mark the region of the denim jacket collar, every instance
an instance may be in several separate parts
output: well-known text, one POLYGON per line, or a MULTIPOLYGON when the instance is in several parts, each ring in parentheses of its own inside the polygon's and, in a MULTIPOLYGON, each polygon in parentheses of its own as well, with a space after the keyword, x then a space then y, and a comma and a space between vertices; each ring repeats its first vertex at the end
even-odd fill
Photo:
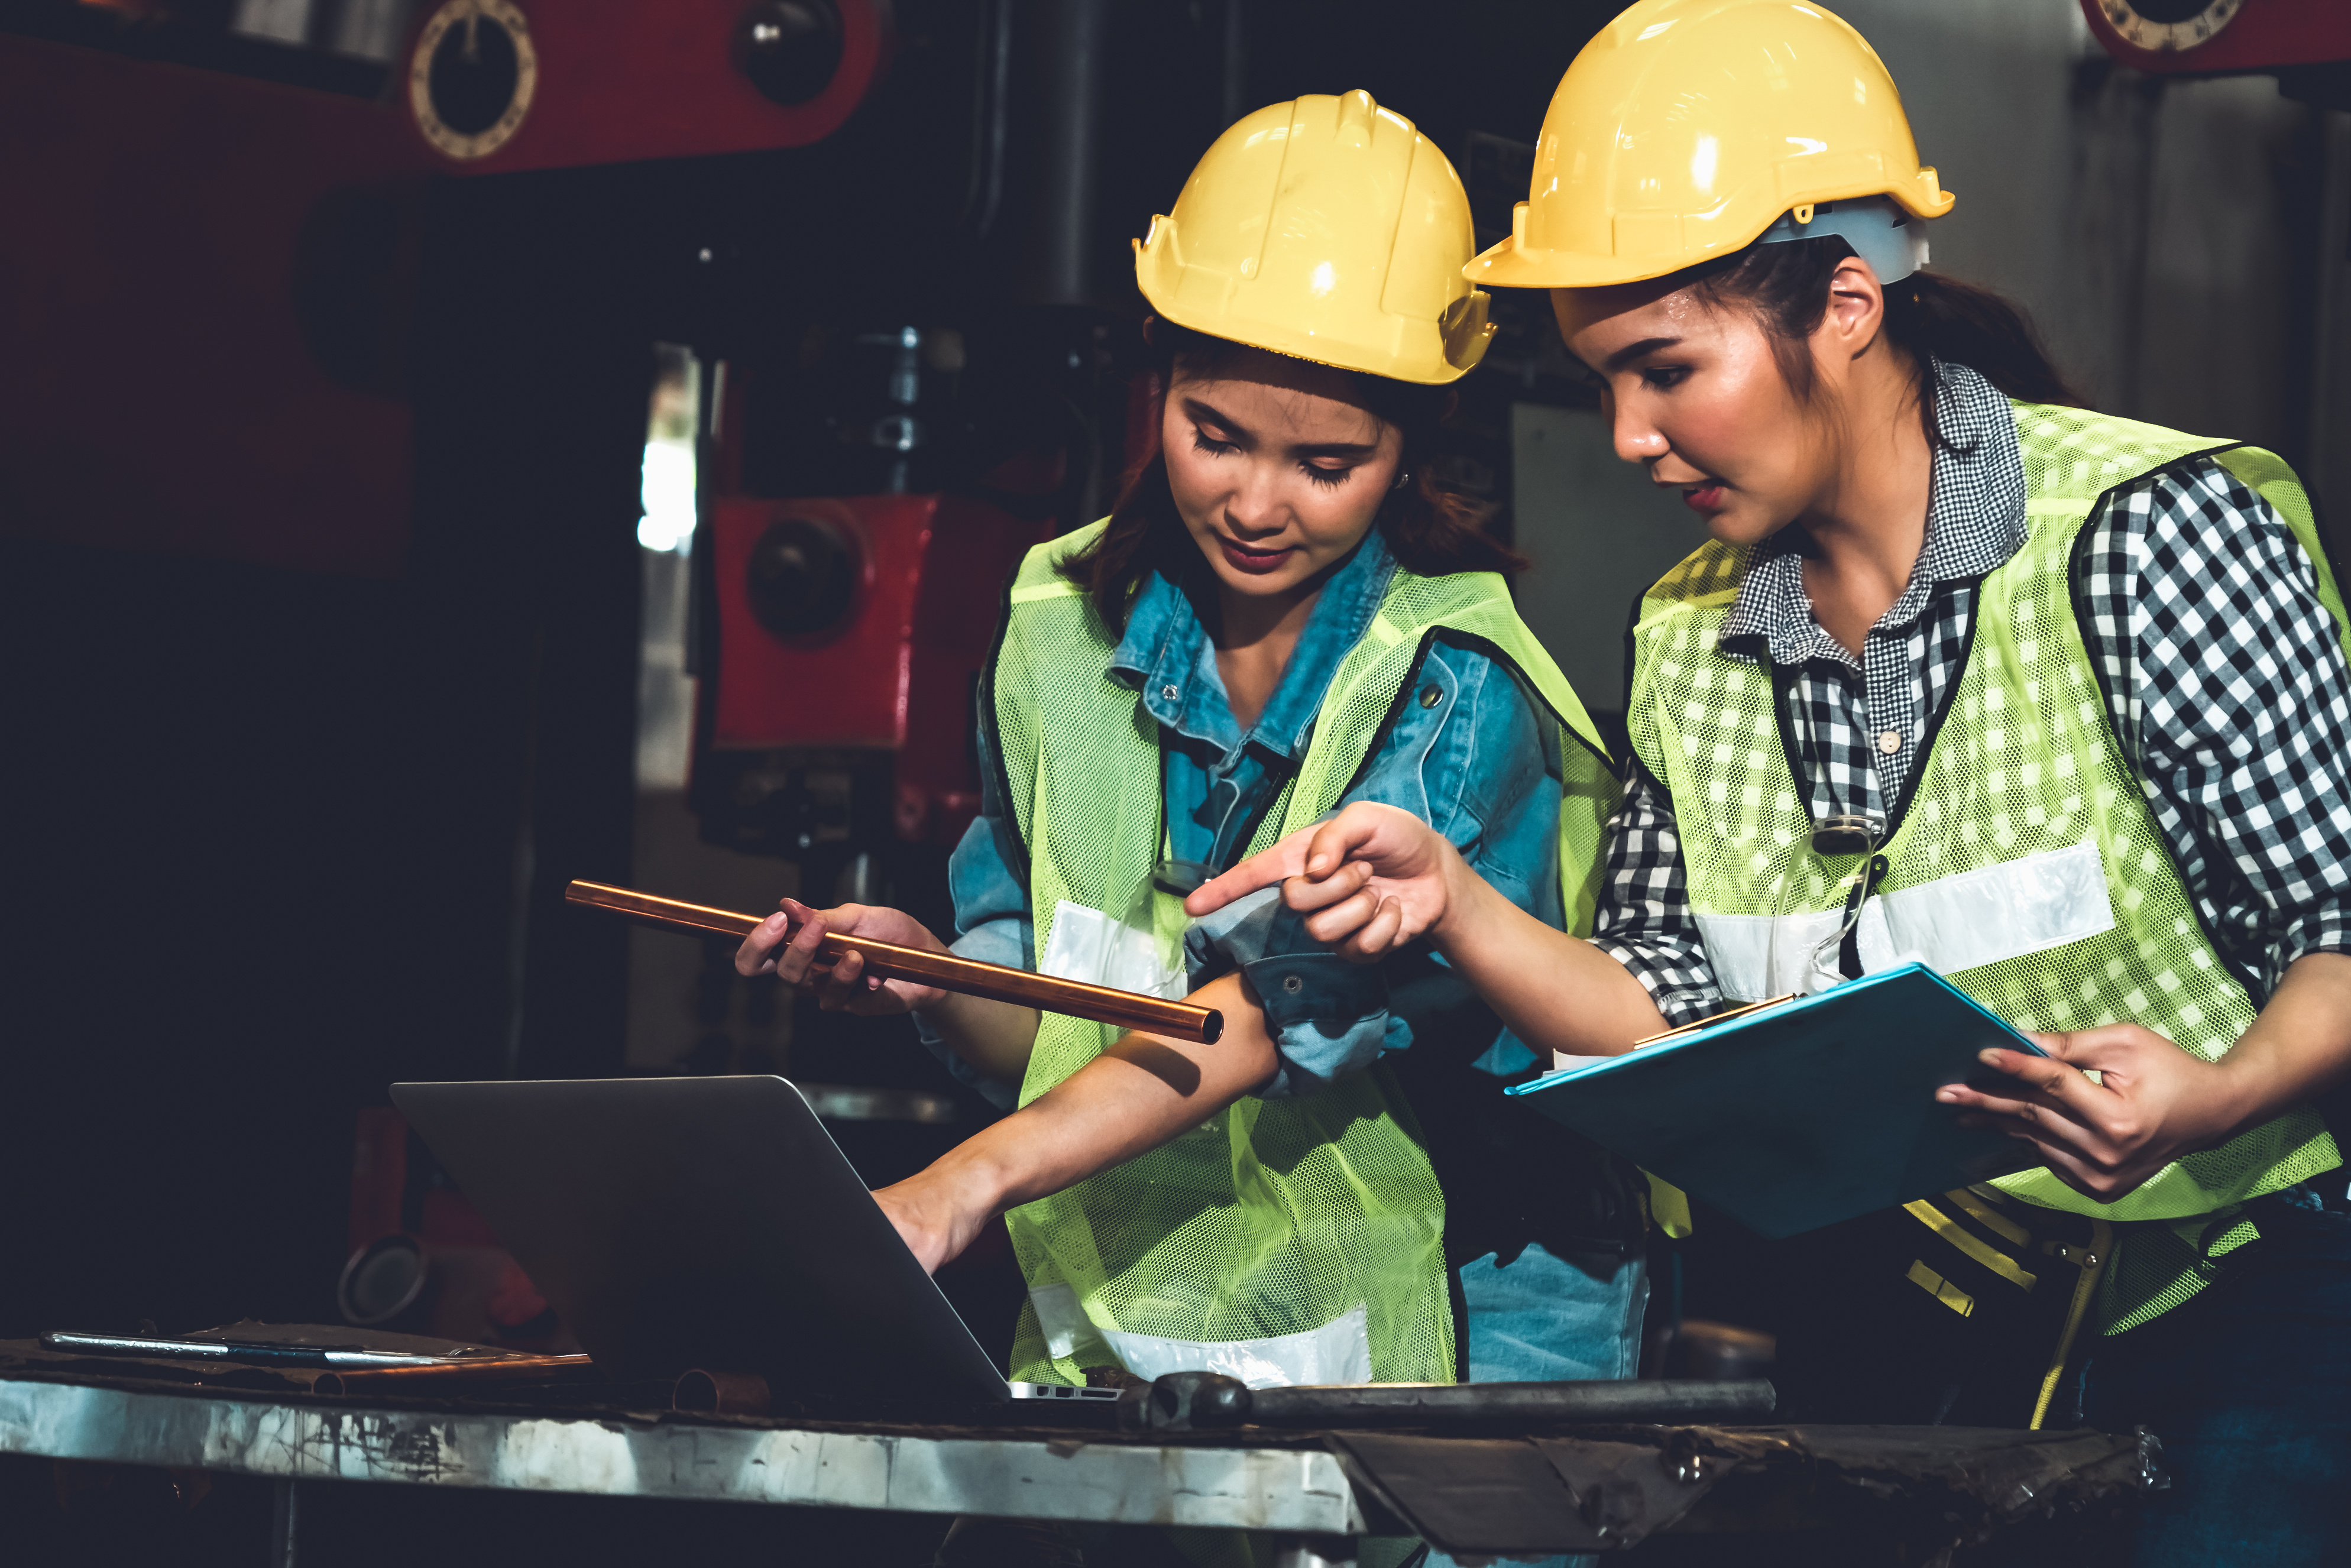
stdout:
MULTIPOLYGON (((1349 651, 1365 635, 1384 600, 1396 564, 1375 528, 1326 582, 1274 694, 1254 728, 1244 737, 1232 715, 1215 662, 1215 650, 1183 589, 1155 571, 1145 580, 1108 669, 1110 677, 1140 691, 1144 711, 1177 733, 1209 743, 1230 755, 1245 739, 1282 758, 1295 755, 1310 736, 1328 685, 1349 651)), ((1212 584, 1211 568, 1196 559, 1186 570, 1198 574, 1196 588, 1212 584)))

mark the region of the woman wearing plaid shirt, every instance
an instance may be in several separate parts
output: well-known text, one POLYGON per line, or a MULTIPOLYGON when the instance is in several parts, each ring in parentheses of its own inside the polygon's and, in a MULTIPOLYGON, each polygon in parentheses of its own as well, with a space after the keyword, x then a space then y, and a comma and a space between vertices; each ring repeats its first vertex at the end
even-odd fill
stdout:
MULTIPOLYGON (((1986 1051, 2012 1090, 1943 1089, 1939 1099, 2029 1145, 2047 1175, 2003 1180, 2030 1202, 2111 1223, 2115 1240, 2080 1370, 2051 1414, 2115 1431, 2143 1424, 2160 1436, 2176 1484, 2140 1510, 2130 1561, 2149 1563, 2351 1562, 2351 1218, 2325 1210, 2304 1180, 2339 1164, 2313 1102, 2351 1074, 2351 694, 2339 601, 2293 476, 2274 457, 2081 411, 2015 309, 1986 292, 1926 272, 1917 190, 1950 198, 1890 155, 1887 198, 1799 201, 1728 256, 1552 289, 1566 343, 1602 380, 1617 451, 1704 516, 1713 540, 1649 592, 1636 632, 1632 750, 1593 936, 1581 943, 1533 922, 1481 886, 1441 840, 1405 814, 1360 805, 1245 863, 1193 898, 1194 914, 1280 878, 1311 935, 1364 961, 1426 937, 1531 1046, 1600 1055, 1740 1001, 1880 968, 1843 915, 1881 887, 1932 896, 1952 870, 1997 878, 2057 854, 2091 855, 2102 919, 2054 941, 1979 928, 1930 963, 2035 1036, 2049 1058, 1986 1051), (1849 860, 1802 831, 1835 817, 1868 839, 1849 860), (2092 696, 2075 705, 2048 693, 2069 677, 2092 696)), ((1816 1419, 1935 1421, 1971 1408, 1963 1367, 1925 1409, 1886 1403, 1928 1385, 1876 1321, 1828 1301, 1783 1343, 1783 1382, 1816 1419)), ((1562 188, 1583 92, 1634 43, 1698 47, 1725 15, 1803 13, 1788 28, 1844 27, 1812 7, 1644 0, 1576 62, 1552 107, 1562 188)), ((1541 214, 1525 211, 1507 251, 1541 256, 1541 214)), ((2042 912, 2023 875, 2014 903, 2028 926, 2042 912)), ((1751 113, 1796 117, 1784 92, 1751 113)))

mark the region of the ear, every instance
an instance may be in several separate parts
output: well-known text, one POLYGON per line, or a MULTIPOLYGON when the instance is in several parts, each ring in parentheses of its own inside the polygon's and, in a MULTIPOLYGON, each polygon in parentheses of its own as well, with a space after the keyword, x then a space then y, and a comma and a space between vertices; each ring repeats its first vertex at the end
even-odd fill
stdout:
POLYGON ((1876 340, 1884 325, 1885 305, 1882 287, 1870 264, 1857 256, 1847 256, 1838 264, 1830 279, 1828 306, 1819 331, 1826 340, 1825 345, 1850 358, 1862 354, 1876 340))
POLYGON ((1159 319, 1155 315, 1147 313, 1141 322, 1141 334, 1146 345, 1155 347, 1155 329, 1159 319))

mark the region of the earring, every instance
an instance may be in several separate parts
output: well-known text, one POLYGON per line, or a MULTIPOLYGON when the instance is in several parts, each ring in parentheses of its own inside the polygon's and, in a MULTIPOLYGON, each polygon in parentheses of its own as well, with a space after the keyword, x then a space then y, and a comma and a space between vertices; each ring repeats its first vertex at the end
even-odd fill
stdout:
POLYGON ((1411 477, 1411 472, 1407 469, 1400 469, 1398 475, 1392 484, 1392 489, 1401 489, 1408 483, 1411 477))

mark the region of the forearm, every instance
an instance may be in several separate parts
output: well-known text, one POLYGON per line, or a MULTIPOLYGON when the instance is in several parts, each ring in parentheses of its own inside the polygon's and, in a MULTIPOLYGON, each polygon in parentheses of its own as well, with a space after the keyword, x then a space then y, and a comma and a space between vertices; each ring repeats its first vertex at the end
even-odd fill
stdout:
POLYGON ((956 1054, 984 1076, 1018 1086, 1023 1081, 1040 1016, 1034 1008, 954 993, 940 993, 935 1000, 926 1002, 919 1009, 924 1024, 956 1054))
POLYGON ((1668 1027, 1645 987, 1617 962, 1585 941, 1545 925, 1480 878, 1456 854, 1448 853, 1446 865, 1447 913, 1428 935, 1432 943, 1515 1034, 1534 1048, 1582 1055, 1613 1055, 1668 1027))
POLYGON ((1217 1043, 1207 1045, 1131 1032, 1045 1095, 962 1144, 913 1180, 952 1189, 958 1207, 985 1216, 1050 1195, 1154 1148, 1206 1121, 1265 1082, 1276 1068, 1275 1048, 1260 1010, 1240 977, 1233 974, 1203 987, 1187 999, 1222 1011, 1226 1027, 1217 1043))
POLYGON ((2340 1083, 2351 1071, 2351 954, 2314 951, 2293 962, 2255 1022, 2219 1063, 2229 1127, 2239 1131, 2262 1124, 2340 1083))

